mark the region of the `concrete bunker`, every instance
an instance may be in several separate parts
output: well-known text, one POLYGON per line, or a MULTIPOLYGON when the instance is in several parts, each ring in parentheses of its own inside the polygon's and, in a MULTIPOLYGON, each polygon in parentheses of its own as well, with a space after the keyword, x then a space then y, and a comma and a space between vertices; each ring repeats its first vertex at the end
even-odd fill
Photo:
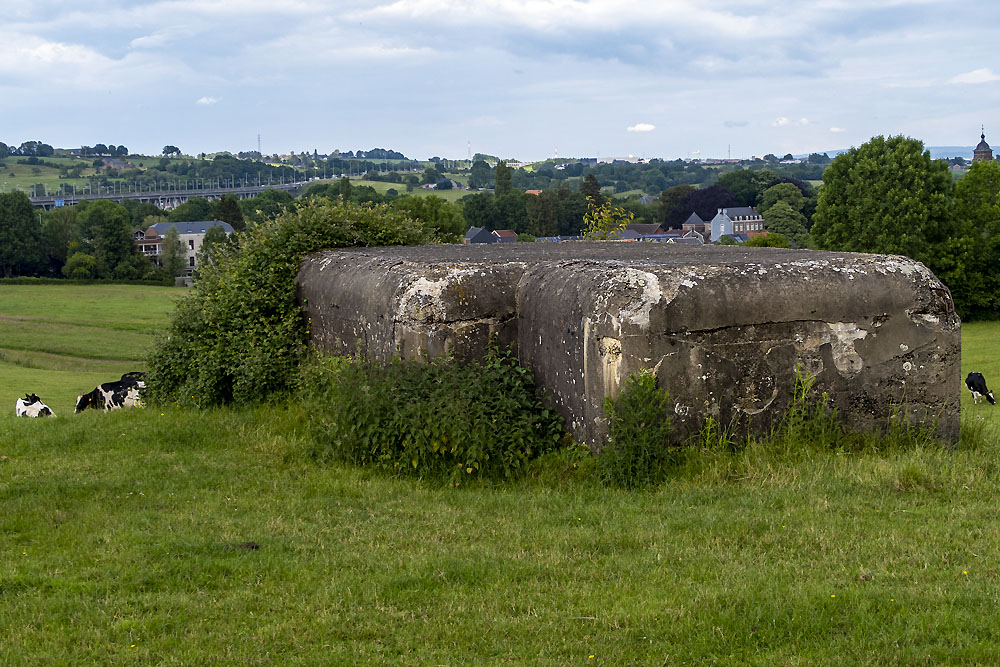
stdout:
POLYGON ((891 413, 903 410, 911 420, 933 419, 943 440, 958 441, 960 394, 960 325, 948 290, 925 266, 906 257, 798 250, 661 244, 568 242, 471 246, 456 245, 329 250, 312 254, 303 261, 298 274, 298 296, 311 322, 311 340, 321 350, 341 354, 361 353, 377 359, 447 354, 471 359, 484 353, 491 334, 513 347, 577 439, 599 449, 604 432, 603 397, 616 395, 630 373, 649 368, 671 395, 674 435, 681 440, 697 432, 708 417, 744 428, 765 427, 790 405, 796 368, 815 376, 815 392, 825 392, 844 421, 863 429, 880 429, 891 413))

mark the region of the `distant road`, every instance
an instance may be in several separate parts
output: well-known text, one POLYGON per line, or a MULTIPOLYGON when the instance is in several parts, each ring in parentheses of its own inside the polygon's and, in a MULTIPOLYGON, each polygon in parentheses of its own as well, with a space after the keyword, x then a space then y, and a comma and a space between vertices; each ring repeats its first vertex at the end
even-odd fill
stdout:
POLYGON ((28 197, 35 207, 47 210, 63 206, 71 206, 80 202, 106 199, 120 203, 125 200, 133 200, 152 203, 163 209, 171 209, 185 202, 191 197, 202 197, 208 199, 219 199, 224 195, 233 195, 241 199, 248 199, 268 190, 281 190, 294 193, 308 182, 297 182, 295 183, 227 187, 217 188, 185 189, 173 189, 156 191, 122 192, 105 192, 93 194, 51 195, 40 197, 28 197))

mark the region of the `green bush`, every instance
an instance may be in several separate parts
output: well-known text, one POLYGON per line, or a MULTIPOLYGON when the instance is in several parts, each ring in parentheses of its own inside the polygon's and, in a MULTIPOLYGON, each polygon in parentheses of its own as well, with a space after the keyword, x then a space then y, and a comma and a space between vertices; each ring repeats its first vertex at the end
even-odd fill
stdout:
POLYGON ((307 323, 295 299, 295 278, 300 261, 310 252, 331 247, 403 245, 431 242, 432 238, 426 227, 384 206, 365 206, 314 198, 307 203, 272 219, 250 226, 233 241, 215 250, 214 263, 200 267, 198 281, 190 294, 179 301, 166 336, 160 340, 149 361, 147 392, 148 400, 205 406, 229 403, 249 404, 288 392, 293 387, 308 341, 307 323))
POLYGON ((631 489, 644 487, 664 481, 678 450, 671 445, 669 438, 670 431, 669 398, 667 391, 658 387, 655 376, 646 371, 630 375, 617 399, 606 398, 604 407, 608 422, 608 438, 597 460, 597 471, 601 481, 607 485, 631 489))
POLYGON ((393 360, 387 363, 327 356, 303 366, 302 396, 308 412, 318 456, 420 476, 448 478, 457 485, 467 479, 507 479, 521 475, 525 462, 558 446, 563 436, 561 420, 537 398, 531 375, 507 353, 492 347, 483 361, 463 363, 443 358, 420 361, 393 360))

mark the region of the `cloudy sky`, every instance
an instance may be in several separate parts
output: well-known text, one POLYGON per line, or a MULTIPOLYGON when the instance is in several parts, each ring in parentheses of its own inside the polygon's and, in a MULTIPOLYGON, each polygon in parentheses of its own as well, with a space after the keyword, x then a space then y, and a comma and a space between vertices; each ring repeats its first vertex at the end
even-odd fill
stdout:
POLYGON ((994 48, 1000 35, 1000 4, 990 0, 233 0, 0 0, 0 140, 10 145, 36 139, 60 147, 113 143, 154 154, 170 143, 186 153, 255 150, 259 137, 264 153, 392 148, 414 158, 465 158, 468 150, 531 161, 553 156, 739 157, 832 150, 858 145, 873 136, 902 134, 920 139, 928 146, 976 144, 983 123, 989 140, 1000 146, 1000 64, 994 48))

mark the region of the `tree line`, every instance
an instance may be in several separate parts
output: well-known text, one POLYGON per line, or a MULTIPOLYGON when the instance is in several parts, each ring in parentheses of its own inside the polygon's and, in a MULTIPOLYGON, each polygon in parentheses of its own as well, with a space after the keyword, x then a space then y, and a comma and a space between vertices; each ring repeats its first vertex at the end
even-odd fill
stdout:
MULTIPOLYGON (((159 222, 222 220, 238 231, 244 230, 247 224, 273 218, 292 202, 292 196, 285 191, 269 190, 251 199, 239 200, 234 195, 226 195, 216 202, 196 197, 170 211, 163 210, 150 203, 127 200, 120 204, 110 200, 93 200, 44 212, 35 208, 24 192, 0 193, 0 272, 4 277, 39 276, 96 279, 169 281, 186 270, 176 237, 165 239, 160 265, 155 264, 139 250, 136 244, 136 234, 159 222)), ((212 228, 202 249, 208 254, 214 242, 225 242, 219 236, 221 228, 212 228)))

